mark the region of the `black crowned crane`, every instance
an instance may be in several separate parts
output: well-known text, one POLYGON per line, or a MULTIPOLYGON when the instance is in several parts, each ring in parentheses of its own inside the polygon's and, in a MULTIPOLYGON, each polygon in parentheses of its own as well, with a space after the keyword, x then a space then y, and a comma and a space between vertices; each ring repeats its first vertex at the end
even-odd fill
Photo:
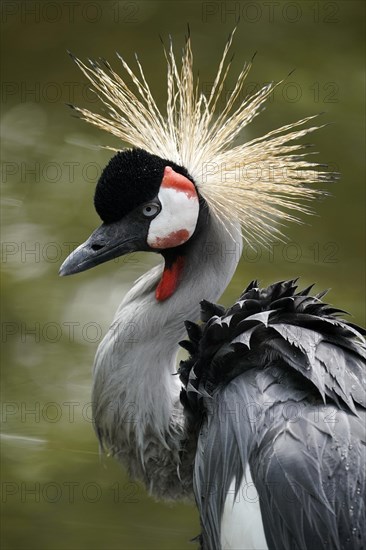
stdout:
POLYGON ((168 69, 166 114, 160 113, 137 57, 138 74, 134 73, 121 57, 122 64, 136 91, 103 60, 88 66, 75 59, 108 110, 104 116, 76 107, 81 117, 133 146, 117 152, 102 173, 96 188, 95 207, 103 223, 61 266, 61 275, 74 274, 135 250, 160 253, 164 261, 139 278, 120 304, 110 329, 98 348, 94 369, 93 403, 94 425, 101 445, 126 466, 131 476, 142 481, 154 497, 175 500, 195 496, 201 519, 200 547, 212 550, 224 549, 331 550, 365 548, 365 388, 366 380, 364 330, 338 318, 339 311, 322 302, 323 294, 312 296, 309 288, 298 292, 294 281, 280 282, 263 289, 253 281, 229 310, 214 304, 229 284, 239 261, 243 239, 263 242, 280 233, 282 224, 308 211, 308 202, 320 193, 312 184, 329 178, 319 165, 308 160, 297 140, 315 130, 310 117, 275 130, 243 144, 232 145, 240 132, 258 113, 276 85, 270 84, 243 100, 239 98, 251 63, 245 65, 221 112, 217 112, 230 64, 226 58, 233 39, 230 35, 210 94, 204 96, 193 76, 191 44, 188 37, 179 69, 172 46, 165 51, 168 69), (189 338, 182 343, 191 356, 176 369, 177 352, 187 329, 189 338), (195 324, 201 313, 202 324, 195 324), (131 324, 135 335, 131 342, 131 324))

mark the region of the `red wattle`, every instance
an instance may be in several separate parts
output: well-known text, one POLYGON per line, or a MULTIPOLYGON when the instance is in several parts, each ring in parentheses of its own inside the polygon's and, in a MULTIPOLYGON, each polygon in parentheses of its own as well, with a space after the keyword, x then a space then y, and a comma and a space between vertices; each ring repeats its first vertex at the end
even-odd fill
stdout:
POLYGON ((173 264, 169 268, 165 267, 160 281, 156 289, 155 294, 157 301, 163 301, 170 297, 175 291, 179 283, 181 273, 184 266, 184 256, 179 256, 173 264))

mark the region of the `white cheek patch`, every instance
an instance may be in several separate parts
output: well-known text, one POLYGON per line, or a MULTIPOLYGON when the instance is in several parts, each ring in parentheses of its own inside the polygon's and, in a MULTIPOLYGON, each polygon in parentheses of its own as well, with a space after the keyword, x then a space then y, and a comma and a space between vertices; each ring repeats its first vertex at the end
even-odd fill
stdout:
POLYGON ((150 247, 158 249, 172 248, 185 243, 193 234, 195 230, 198 218, 199 210, 199 200, 193 183, 185 177, 177 173, 170 167, 166 167, 158 196, 162 209, 158 216, 151 221, 147 241, 150 247))

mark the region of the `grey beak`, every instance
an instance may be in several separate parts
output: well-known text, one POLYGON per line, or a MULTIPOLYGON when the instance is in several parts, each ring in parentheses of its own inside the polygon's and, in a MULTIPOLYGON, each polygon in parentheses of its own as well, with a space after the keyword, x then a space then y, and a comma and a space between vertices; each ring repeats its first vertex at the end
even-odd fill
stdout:
POLYGON ((145 231, 141 231, 142 228, 130 223, 126 223, 127 220, 108 224, 103 224, 97 229, 92 234, 88 239, 71 253, 62 264, 59 273, 60 277, 85 271, 109 260, 137 250, 142 250, 146 249, 146 237, 145 231))

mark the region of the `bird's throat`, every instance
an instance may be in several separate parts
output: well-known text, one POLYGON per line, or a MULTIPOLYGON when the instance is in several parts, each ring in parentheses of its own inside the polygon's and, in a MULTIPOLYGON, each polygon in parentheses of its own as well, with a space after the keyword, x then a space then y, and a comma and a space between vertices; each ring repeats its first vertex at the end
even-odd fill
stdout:
POLYGON ((177 256, 173 262, 165 263, 164 271, 163 271, 161 279, 156 288, 155 293, 156 300, 160 302, 165 300, 172 296, 179 284, 184 266, 185 262, 185 256, 177 256))

